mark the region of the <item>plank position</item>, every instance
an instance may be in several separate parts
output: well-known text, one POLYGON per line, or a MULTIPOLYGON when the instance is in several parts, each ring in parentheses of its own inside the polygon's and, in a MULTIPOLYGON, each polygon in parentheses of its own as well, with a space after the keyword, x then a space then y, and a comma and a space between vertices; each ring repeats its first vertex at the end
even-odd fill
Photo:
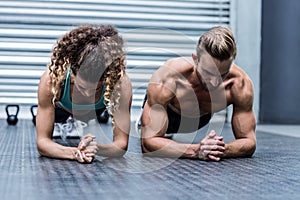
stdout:
POLYGON ((125 71, 125 54, 123 50, 123 40, 116 29, 110 25, 93 26, 91 25, 84 25, 75 28, 59 39, 52 52, 51 61, 47 69, 41 78, 38 91, 38 109, 36 119, 37 138, 36 142, 39 153, 43 156, 55 158, 74 160, 81 162, 92 162, 95 155, 110 157, 122 156, 126 152, 128 144, 128 137, 130 129, 130 111, 132 95, 132 89, 130 80, 125 71), (96 137, 91 134, 84 135, 78 147, 69 147, 61 145, 52 140, 54 129, 54 124, 66 122, 71 117, 79 120, 85 122, 99 115, 109 108, 112 116, 113 128, 113 141, 108 144, 103 144, 93 141, 96 137))
POLYGON ((232 32, 229 28, 223 27, 214 27, 202 35, 199 39, 196 49, 196 53, 189 57, 183 57, 173 58, 169 60, 154 73, 149 82, 141 119, 141 130, 142 136, 141 140, 143 152, 147 155, 158 156, 190 158, 205 160, 219 161, 223 158, 238 157, 249 157, 254 154, 256 147, 256 137, 255 133, 256 121, 253 109, 253 87, 252 82, 248 76, 240 67, 233 63, 236 56, 236 46, 234 37, 232 32), (214 113, 222 110, 230 105, 234 106, 231 124, 235 139, 229 143, 225 143, 222 138, 213 130, 197 144, 188 144, 180 143, 164 137, 166 133, 184 133, 196 131, 207 124, 214 113))

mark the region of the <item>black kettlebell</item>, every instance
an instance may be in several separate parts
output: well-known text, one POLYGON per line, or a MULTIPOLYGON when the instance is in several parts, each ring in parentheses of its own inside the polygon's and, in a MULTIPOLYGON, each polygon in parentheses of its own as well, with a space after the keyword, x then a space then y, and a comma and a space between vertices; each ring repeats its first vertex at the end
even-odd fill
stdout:
POLYGON ((10 104, 6 106, 7 122, 10 125, 16 125, 18 121, 17 114, 18 116, 19 109, 19 105, 11 104, 10 104), (10 114, 9 112, 9 108, 11 108, 12 107, 16 107, 16 113, 14 114, 10 114))
POLYGON ((36 126, 36 115, 34 111, 34 109, 38 107, 37 105, 32 105, 30 109, 32 116, 32 121, 35 126, 36 126))
POLYGON ((104 110, 104 112, 103 112, 98 116, 97 117, 98 122, 101 123, 107 123, 109 119, 110 116, 107 110, 108 109, 104 110))

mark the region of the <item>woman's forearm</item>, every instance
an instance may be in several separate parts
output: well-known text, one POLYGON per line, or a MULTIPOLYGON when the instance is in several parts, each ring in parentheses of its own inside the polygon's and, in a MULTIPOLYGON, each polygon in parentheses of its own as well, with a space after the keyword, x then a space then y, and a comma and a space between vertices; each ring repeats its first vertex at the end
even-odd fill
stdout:
POLYGON ((76 158, 75 156, 77 148, 73 147, 69 147, 63 146, 54 142, 50 139, 46 138, 48 139, 41 139, 37 141, 37 146, 39 153, 43 156, 47 156, 47 157, 63 159, 76 160, 76 158))

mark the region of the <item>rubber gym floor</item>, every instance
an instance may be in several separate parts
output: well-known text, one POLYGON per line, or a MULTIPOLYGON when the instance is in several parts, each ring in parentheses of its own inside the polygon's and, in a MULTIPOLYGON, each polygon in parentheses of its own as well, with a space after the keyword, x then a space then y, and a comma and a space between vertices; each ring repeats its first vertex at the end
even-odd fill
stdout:
MULTIPOLYGON (((257 150, 252 158, 225 159, 220 162, 208 162, 197 160, 161 158, 154 158, 141 155, 139 134, 135 130, 133 124, 130 136, 128 151, 123 158, 105 158, 97 157, 92 164, 82 164, 72 161, 46 158, 39 155, 35 145, 36 131, 30 120, 21 119, 16 126, 8 126, 4 118, 0 123, 0 199, 5 200, 29 200, 42 199, 46 200, 89 199, 213 199, 247 199, 271 199, 289 199, 293 200, 300 199, 300 138, 280 135, 257 130, 257 150)), ((225 124, 223 131, 224 140, 228 142, 233 139, 232 132, 229 125, 225 124)), ((56 141, 64 145, 77 146, 79 139, 69 139, 65 141, 56 138, 56 141)), ((102 129, 108 134, 112 128, 109 124, 103 124, 102 129)), ((200 133, 194 138, 194 142, 199 141, 204 135, 200 133)))

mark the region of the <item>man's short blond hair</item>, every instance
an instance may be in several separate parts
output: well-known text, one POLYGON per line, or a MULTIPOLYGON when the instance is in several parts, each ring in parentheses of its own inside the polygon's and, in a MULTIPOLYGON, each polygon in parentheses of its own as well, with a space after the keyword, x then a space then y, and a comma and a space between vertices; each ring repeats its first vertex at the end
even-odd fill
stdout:
POLYGON ((201 54, 204 50, 208 52, 211 56, 221 61, 227 60, 230 59, 234 60, 237 54, 236 45, 233 33, 230 28, 219 26, 217 26, 204 33, 199 39, 197 46, 197 53, 198 59, 200 58, 201 54))

